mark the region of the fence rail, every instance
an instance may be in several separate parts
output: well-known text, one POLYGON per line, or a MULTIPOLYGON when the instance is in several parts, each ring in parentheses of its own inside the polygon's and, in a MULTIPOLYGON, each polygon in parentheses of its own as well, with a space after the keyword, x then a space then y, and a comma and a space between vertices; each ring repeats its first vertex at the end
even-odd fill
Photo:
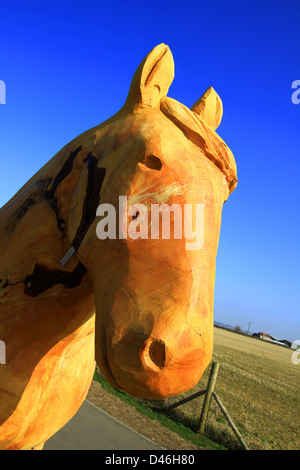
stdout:
POLYGON ((196 429, 196 432, 204 433, 208 416, 209 411, 212 398, 214 398, 216 402, 220 408, 226 419, 240 443, 245 450, 250 450, 247 444, 240 433, 221 400, 218 396, 214 391, 220 364, 219 362, 214 361, 211 368, 210 375, 208 381, 207 388, 191 395, 175 403, 163 408, 153 407, 152 408, 153 411, 162 411, 167 412, 174 409, 205 394, 205 396, 201 411, 199 422, 196 429))

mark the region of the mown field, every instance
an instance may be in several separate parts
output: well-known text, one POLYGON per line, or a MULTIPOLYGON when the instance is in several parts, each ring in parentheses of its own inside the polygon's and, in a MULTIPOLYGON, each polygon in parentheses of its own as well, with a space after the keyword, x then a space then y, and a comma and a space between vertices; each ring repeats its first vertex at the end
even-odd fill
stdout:
MULTIPOLYGON (((291 360, 292 351, 286 348, 219 328, 214 328, 214 349, 213 360, 220 362, 220 366, 215 391, 222 401, 234 422, 251 450, 260 449, 300 450, 300 365, 294 365, 291 360)), ((206 431, 207 436, 230 449, 237 449, 241 446, 215 401, 212 400, 206 431)), ((181 421, 190 427, 195 425, 200 415, 203 399, 200 397, 170 412, 173 419, 181 421)), ((210 370, 210 366, 200 381, 191 391, 171 399, 161 401, 160 406, 167 405, 206 387, 210 370)))

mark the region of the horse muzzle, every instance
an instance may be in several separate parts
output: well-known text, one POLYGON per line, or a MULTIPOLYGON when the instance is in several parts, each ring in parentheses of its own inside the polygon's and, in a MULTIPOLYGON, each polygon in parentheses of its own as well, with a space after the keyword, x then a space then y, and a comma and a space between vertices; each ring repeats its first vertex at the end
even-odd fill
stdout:
POLYGON ((101 371, 107 380, 114 388, 121 389, 134 396, 151 399, 160 399, 179 394, 192 388, 200 379, 211 358, 211 348, 204 348, 205 344, 199 333, 187 326, 182 332, 172 328, 158 334, 153 330, 149 336, 141 331, 129 330, 122 334, 107 329, 105 333, 105 341, 96 344, 96 359, 101 371))

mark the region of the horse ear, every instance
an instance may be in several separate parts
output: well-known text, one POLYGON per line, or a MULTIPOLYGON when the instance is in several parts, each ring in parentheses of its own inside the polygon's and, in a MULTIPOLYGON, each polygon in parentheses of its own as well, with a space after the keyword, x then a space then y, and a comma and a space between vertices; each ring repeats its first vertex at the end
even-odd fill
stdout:
POLYGON ((215 131, 220 124, 222 119, 223 113, 223 107, 222 102, 219 96, 212 87, 209 87, 201 97, 190 109, 197 115, 208 125, 215 131))
POLYGON ((126 105, 134 106, 139 103, 153 107, 157 107, 162 97, 166 96, 170 86, 174 78, 174 63, 171 51, 168 46, 162 43, 154 48, 143 60, 137 69, 133 77, 128 96, 126 101, 126 105))

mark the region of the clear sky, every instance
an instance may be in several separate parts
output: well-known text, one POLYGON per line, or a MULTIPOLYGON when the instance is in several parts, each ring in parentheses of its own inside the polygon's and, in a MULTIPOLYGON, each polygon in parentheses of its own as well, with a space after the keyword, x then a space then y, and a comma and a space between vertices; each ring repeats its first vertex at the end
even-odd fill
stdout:
POLYGON ((300 0, 270 1, 169 1, 65 1, 10 1, 0 3, 0 79, 6 83, 6 105, 0 105, 0 205, 4 204, 33 174, 70 140, 114 114, 124 103, 133 73, 140 62, 153 47, 162 42, 170 46, 175 62, 175 78, 169 92, 170 96, 190 107, 209 86, 213 86, 222 98, 224 109, 223 121, 217 131, 234 153, 238 169, 239 185, 224 206, 217 265, 215 293, 215 320, 240 326, 251 331, 264 331, 275 336, 292 340, 300 339, 299 252, 299 234, 300 106, 292 103, 292 82, 300 79, 300 0))

